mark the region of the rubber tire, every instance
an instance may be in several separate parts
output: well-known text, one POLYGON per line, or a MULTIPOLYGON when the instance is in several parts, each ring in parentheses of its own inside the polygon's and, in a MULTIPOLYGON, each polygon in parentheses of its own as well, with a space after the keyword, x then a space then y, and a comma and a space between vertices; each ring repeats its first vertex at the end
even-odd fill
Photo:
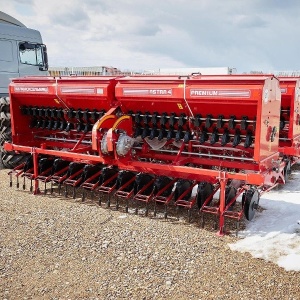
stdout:
POLYGON ((3 149, 4 142, 12 142, 11 124, 10 105, 9 97, 1 97, 0 100, 0 157, 0 169, 7 168, 9 169, 14 168, 24 162, 25 162, 29 154, 25 153, 17 153, 13 151, 7 151, 3 149))
POLYGON ((242 205, 243 203, 244 214, 247 220, 250 221, 254 218, 255 212, 257 208, 259 201, 259 194, 257 190, 252 188, 244 192, 243 196, 242 205))

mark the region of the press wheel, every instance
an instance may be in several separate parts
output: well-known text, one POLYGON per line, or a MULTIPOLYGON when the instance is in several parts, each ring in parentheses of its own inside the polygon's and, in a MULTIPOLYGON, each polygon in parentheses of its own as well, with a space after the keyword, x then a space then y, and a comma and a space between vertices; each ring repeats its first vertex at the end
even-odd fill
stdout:
POLYGON ((250 221, 253 219, 255 214, 255 210, 257 209, 259 200, 259 192, 255 189, 252 188, 248 190, 243 194, 243 208, 245 216, 248 221, 250 221))

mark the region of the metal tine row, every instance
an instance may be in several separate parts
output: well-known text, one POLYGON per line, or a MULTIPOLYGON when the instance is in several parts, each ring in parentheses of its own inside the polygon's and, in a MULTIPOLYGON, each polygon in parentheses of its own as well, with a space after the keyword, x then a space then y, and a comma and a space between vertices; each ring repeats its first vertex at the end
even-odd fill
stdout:
MULTIPOLYGON (((19 176, 24 177, 24 182, 23 189, 25 189, 25 177, 31 181, 30 192, 33 188, 32 181, 37 180, 43 182, 45 185, 44 195, 47 193, 46 183, 51 183, 51 194, 54 190, 56 184, 60 195, 62 184, 65 188, 64 196, 68 197, 68 187, 73 187, 73 199, 76 199, 76 192, 77 188, 82 188, 82 201, 85 201, 87 191, 92 192, 92 200, 95 192, 99 192, 99 205, 102 204, 103 195, 106 195, 106 207, 110 207, 112 195, 116 201, 116 209, 119 209, 121 199, 125 201, 125 212, 127 213, 129 209, 129 201, 131 200, 135 203, 142 202, 146 204, 145 211, 145 215, 148 215, 150 202, 154 202, 154 209, 153 214, 155 218, 157 214, 157 205, 160 204, 164 206, 164 218, 168 217, 168 207, 173 199, 177 214, 177 218, 179 218, 179 207, 187 208, 188 221, 191 222, 192 210, 197 204, 198 213, 202 213, 202 226, 204 226, 204 213, 209 213, 217 216, 219 213, 219 205, 212 205, 212 199, 221 186, 217 183, 213 184, 204 181, 200 182, 183 179, 178 179, 165 176, 154 176, 144 173, 137 173, 125 170, 120 170, 114 167, 99 164, 95 165, 67 161, 59 158, 55 159, 51 158, 41 158, 39 161, 39 175, 34 179, 33 166, 33 160, 31 156, 27 161, 10 172, 10 186, 12 186, 12 176, 15 175, 17 179, 17 188, 19 188, 19 176), (197 185, 197 193, 192 195, 193 190, 197 185)), ((231 212, 237 197, 245 190, 241 187, 238 191, 229 186, 226 187, 226 193, 225 197, 226 201, 226 215, 230 218, 241 219, 242 215, 231 212)), ((138 213, 137 206, 134 213, 138 213)))

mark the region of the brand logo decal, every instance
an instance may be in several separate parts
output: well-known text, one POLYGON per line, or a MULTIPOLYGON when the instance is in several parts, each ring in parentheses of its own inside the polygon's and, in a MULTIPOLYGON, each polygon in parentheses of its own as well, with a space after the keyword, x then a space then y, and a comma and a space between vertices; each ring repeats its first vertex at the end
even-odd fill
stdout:
POLYGON ((251 94, 251 91, 249 90, 221 90, 203 89, 191 89, 190 92, 190 96, 193 97, 240 97, 249 98, 251 94))
POLYGON ((148 95, 165 96, 172 96, 172 89, 139 89, 123 88, 123 95, 144 95, 142 96, 148 95))
POLYGON ((47 93, 48 91, 48 87, 14 87, 14 91, 17 92, 38 92, 47 93))

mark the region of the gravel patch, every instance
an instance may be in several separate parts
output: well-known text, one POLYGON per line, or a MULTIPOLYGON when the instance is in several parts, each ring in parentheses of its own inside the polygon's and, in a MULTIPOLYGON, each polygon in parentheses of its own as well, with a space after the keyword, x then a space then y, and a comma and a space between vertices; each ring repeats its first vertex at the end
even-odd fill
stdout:
POLYGON ((117 212, 113 206, 109 208, 99 207, 96 201, 87 201, 82 203, 80 198, 72 199, 57 195, 33 195, 28 191, 18 190, 14 187, 9 189, 9 178, 6 170, 0 170, 0 177, 0 299, 225 299, 300 299, 300 272, 288 272, 272 263, 253 258, 249 254, 232 252, 227 244, 236 241, 235 235, 218 237, 212 228, 213 222, 208 221, 204 229, 200 228, 197 215, 194 213, 193 222, 188 223, 183 210, 178 221, 171 210, 169 219, 165 220, 161 214, 154 218, 151 214, 145 218, 141 209, 136 216, 132 207, 126 215, 122 207, 117 212))

